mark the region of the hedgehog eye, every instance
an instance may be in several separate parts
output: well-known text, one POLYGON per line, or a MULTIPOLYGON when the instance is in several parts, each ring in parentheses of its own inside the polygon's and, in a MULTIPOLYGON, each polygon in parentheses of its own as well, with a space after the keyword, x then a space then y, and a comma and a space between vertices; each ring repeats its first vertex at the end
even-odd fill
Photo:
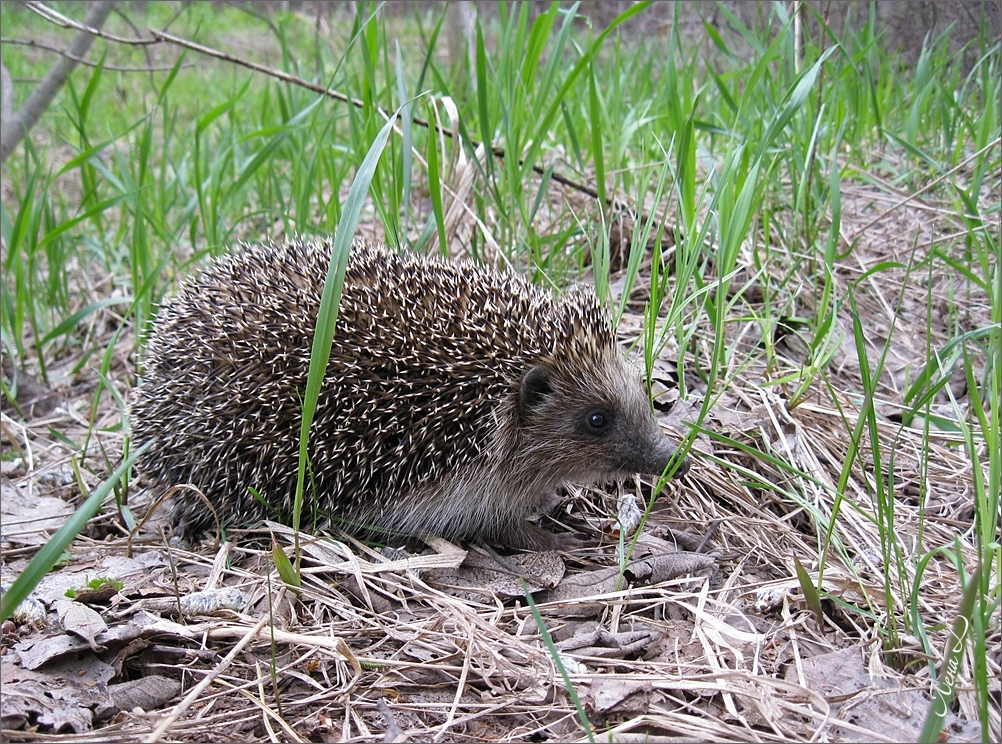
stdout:
POLYGON ((595 432, 599 432, 605 429, 608 424, 608 420, 605 414, 600 411, 591 411, 587 416, 586 420, 589 428, 595 432))

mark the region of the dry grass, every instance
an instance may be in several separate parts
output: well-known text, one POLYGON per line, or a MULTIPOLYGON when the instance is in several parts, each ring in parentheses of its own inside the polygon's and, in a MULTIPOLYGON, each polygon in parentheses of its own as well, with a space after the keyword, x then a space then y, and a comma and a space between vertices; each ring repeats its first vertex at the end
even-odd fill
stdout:
MULTIPOLYGON (((559 518, 591 534, 591 547, 560 556, 567 572, 554 589, 537 592, 536 602, 581 705, 602 739, 659 741, 669 736, 731 741, 898 740, 918 735, 931 683, 919 643, 905 636, 894 654, 884 655, 878 631, 912 611, 898 602, 911 594, 898 567, 914 566, 928 545, 949 545, 958 536, 968 566, 974 560, 963 535, 971 520, 971 464, 955 437, 923 433, 885 418, 879 429, 882 452, 894 452, 896 549, 904 555, 894 566, 883 565, 868 468, 853 467, 824 569, 825 621, 820 627, 803 599, 794 564, 795 556, 817 581, 823 535, 857 411, 860 369, 849 341, 832 366, 827 390, 818 385, 792 410, 787 389, 767 382, 804 363, 798 345, 791 342, 778 354, 788 368, 768 371, 755 358, 733 373, 706 426, 716 436, 697 439, 692 472, 661 494, 633 558, 664 551, 665 541, 707 537, 714 568, 651 583, 639 578, 616 589, 577 590, 551 601, 562 586, 618 565, 617 548, 604 533, 616 496, 593 490, 573 491, 559 518), (932 492, 920 498, 917 473, 923 467, 932 492), (748 451, 771 454, 785 467, 748 451), (885 572, 890 572, 893 591, 885 592, 885 572)), ((244 610, 185 620, 190 635, 183 656, 164 662, 147 653, 144 674, 179 674, 187 690, 210 675, 207 690, 182 706, 163 740, 437 741, 579 740, 584 736, 574 704, 525 600, 506 588, 507 560, 445 544, 409 559, 389 558, 349 539, 306 537, 302 595, 279 589, 265 532, 230 533, 231 543, 185 551, 165 544, 150 522, 133 543, 149 570, 125 578, 113 614, 126 618, 153 599, 219 587, 238 587, 248 599, 244 610), (488 562, 481 586, 454 568, 465 556, 488 562), (224 668, 219 660, 241 643, 246 645, 224 668)), ((885 414, 900 410, 905 378, 925 363, 925 327, 943 340, 940 318, 950 307, 951 276, 918 277, 903 270, 874 275, 859 305, 876 356, 892 324, 896 327, 878 405, 885 414)), ((15 469, 4 464, 10 487, 34 495, 63 495, 73 487, 71 453, 52 431, 78 442, 86 436, 97 378, 71 355, 53 368, 64 405, 23 425, 4 414, 4 436, 22 454, 15 469)), ((903 206, 869 229, 838 277, 847 282, 876 262, 920 255, 956 228, 951 214, 924 201, 903 206)), ((945 558, 933 558, 922 576, 920 612, 926 628, 940 628, 932 646, 941 649, 959 597, 956 570, 945 558)), ((63 570, 99 572, 104 558, 122 555, 126 542, 111 507, 76 544, 63 570)), ((122 741, 147 737, 164 713, 124 712, 93 734, 50 736, 7 731, 8 740, 122 741)), ((846 187, 845 233, 866 224, 894 195, 872 184, 846 187)), ((120 408, 104 394, 94 430, 110 463, 121 452, 120 408)), ((974 694, 961 681, 952 735, 962 740, 976 735, 974 694)), ((111 375, 123 399, 132 378, 131 349, 121 341, 111 375)), ((16 574, 32 550, 4 550, 5 570, 16 574)), ((755 349, 756 331, 735 322, 732 338, 755 349)), ((985 324, 975 297, 967 306, 971 325, 985 324)), ((990 644, 1000 641, 998 625, 989 632, 990 644)), ((623 327, 637 327, 643 320, 626 317, 623 327)), ((839 317, 849 337, 850 318, 839 317)), ((997 650, 989 662, 998 671, 997 650)))

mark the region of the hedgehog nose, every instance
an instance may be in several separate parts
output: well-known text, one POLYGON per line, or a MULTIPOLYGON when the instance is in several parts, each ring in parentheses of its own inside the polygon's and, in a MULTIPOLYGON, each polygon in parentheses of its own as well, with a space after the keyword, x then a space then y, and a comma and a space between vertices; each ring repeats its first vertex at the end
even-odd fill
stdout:
POLYGON ((647 456, 637 458, 634 451, 634 457, 628 458, 628 463, 624 470, 642 473, 647 475, 660 476, 668 469, 674 468, 673 478, 678 479, 685 475, 690 469, 690 461, 688 457, 680 457, 674 444, 670 438, 658 432, 656 438, 644 447, 637 448, 647 450, 647 456))
POLYGON ((678 465, 677 468, 672 476, 673 479, 679 479, 689 472, 691 465, 690 458, 686 455, 678 465))
POLYGON ((677 450, 675 446, 666 436, 662 440, 666 456, 663 461, 664 465, 660 470, 675 468, 672 478, 677 479, 681 478, 689 472, 691 464, 689 457, 682 457, 680 463, 677 450))

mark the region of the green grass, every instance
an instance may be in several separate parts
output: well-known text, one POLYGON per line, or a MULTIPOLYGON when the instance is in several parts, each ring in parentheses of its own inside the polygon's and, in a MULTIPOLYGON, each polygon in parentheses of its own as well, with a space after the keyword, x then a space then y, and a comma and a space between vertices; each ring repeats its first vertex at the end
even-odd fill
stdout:
MULTIPOLYGON (((944 36, 930 39, 914 66, 886 50, 873 16, 841 36, 809 32, 799 62, 784 4, 771 5, 771 27, 749 28, 722 9, 724 27, 706 26, 703 46, 676 35, 634 38, 591 28, 557 5, 532 18, 527 6, 503 6, 476 28, 475 69, 455 77, 428 43, 440 34, 441 12, 392 17, 362 2, 363 16, 321 38, 307 19, 278 13, 267 24, 230 7, 154 3, 126 10, 138 28, 169 28, 175 34, 289 71, 362 100, 360 109, 240 67, 161 45, 155 57, 171 68, 143 74, 80 67, 36 129, 4 166, 2 351, 45 378, 52 363, 70 356, 102 374, 91 411, 93 427, 100 398, 116 390, 106 378, 116 343, 141 345, 160 299, 204 257, 276 232, 327 235, 338 225, 347 188, 390 112, 409 104, 371 175, 372 218, 392 246, 456 250, 443 222, 450 198, 441 187, 462 149, 473 160, 476 140, 504 148, 504 158, 488 157, 474 182, 471 209, 499 247, 500 261, 556 287, 581 277, 609 296, 606 196, 616 194, 638 209, 635 247, 668 229, 679 232, 673 256, 655 254, 649 275, 641 271, 642 251, 630 253, 626 285, 649 296, 639 349, 648 369, 666 348, 679 348, 682 396, 699 387, 704 416, 745 370, 761 370, 762 386, 783 393, 791 410, 812 397, 844 410, 845 463, 823 505, 814 502, 816 480, 782 451, 759 442, 751 449, 786 477, 782 486, 763 481, 758 485, 808 509, 816 530, 818 552, 854 564, 841 532, 842 511, 856 509, 879 526, 884 590, 865 608, 890 652, 901 648, 903 634, 920 638, 934 679, 939 651, 921 613, 924 568, 942 554, 958 565, 957 597, 974 565, 983 567, 970 611, 974 682, 982 723, 988 720, 989 693, 984 641, 998 625, 1001 565, 998 526, 1002 441, 998 416, 1002 377, 1002 271, 999 266, 1000 56, 998 44, 986 37, 973 43, 969 68, 944 36), (896 528, 895 438, 880 434, 887 425, 922 429, 927 443, 940 432, 954 433, 973 466, 974 528, 963 536, 977 558, 963 562, 958 545, 925 544, 903 551, 896 528), (893 311, 901 308, 906 288, 945 274, 954 278, 945 342, 929 342, 894 400, 903 413, 892 422, 876 406, 889 397, 887 355, 898 328, 893 316, 876 357, 856 304, 876 280, 892 287, 883 299, 893 311), (952 215, 951 234, 883 258, 863 254, 863 222, 844 223, 845 185, 916 191, 936 181, 925 194, 952 215), (840 318, 861 363, 851 387, 832 367, 841 341, 840 318), (555 198, 554 170, 595 187, 600 200, 555 198), (788 327, 803 345, 803 364, 790 366, 774 339, 788 327), (113 336, 88 334, 88 322, 117 312, 122 327, 113 336), (411 122, 412 114, 458 130, 459 143, 411 122), (967 405, 958 404, 948 383, 957 369, 967 380, 967 405), (846 488, 853 473, 864 473, 865 500, 846 488), (750 346, 737 331, 750 323, 762 340, 750 346), (972 327, 970 308, 983 308, 989 321, 972 327), (445 96, 455 105, 459 121, 451 121, 445 96), (746 296, 753 283, 762 297, 746 296)), ((17 4, 1 5, 4 36, 49 38, 53 28, 17 4)), ((39 78, 52 60, 6 44, 3 54, 14 78, 39 78)), ((112 45, 105 64, 142 66, 144 51, 112 45)), ((487 254, 489 241, 475 225, 465 237, 473 256, 487 254)), ((93 469, 113 469, 84 444, 80 462, 93 469)), ((129 37, 135 32, 113 15, 107 30, 129 37)), ((921 494, 935 490, 925 467, 916 476, 921 494)), ((873 216, 892 203, 874 202, 873 216)))

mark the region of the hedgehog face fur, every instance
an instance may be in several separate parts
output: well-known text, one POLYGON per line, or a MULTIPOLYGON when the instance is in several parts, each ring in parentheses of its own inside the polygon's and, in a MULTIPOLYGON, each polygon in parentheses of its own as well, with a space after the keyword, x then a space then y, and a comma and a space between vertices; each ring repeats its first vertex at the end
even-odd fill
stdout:
MULTIPOLYGON (((306 491, 304 524, 332 520, 357 533, 413 533, 422 529, 447 538, 482 538, 516 547, 540 547, 548 540, 524 522, 549 491, 567 482, 583 483, 637 472, 660 475, 676 452, 655 421, 639 377, 616 348, 613 331, 593 292, 576 287, 558 297, 514 274, 409 254, 396 255, 356 239, 352 246, 329 364, 310 436, 310 459, 316 492, 306 491)), ((139 462, 140 472, 161 484, 193 483, 210 499, 223 523, 238 525, 267 517, 285 519, 291 514, 298 466, 298 437, 314 327, 333 244, 329 239, 242 248, 219 259, 183 286, 161 309, 148 342, 143 383, 135 390, 129 416, 135 443, 159 439, 139 462), (269 512, 247 489, 254 486, 274 510, 269 512)), ((200 499, 181 495, 173 507, 182 532, 195 532, 212 524, 211 514, 200 499)))

